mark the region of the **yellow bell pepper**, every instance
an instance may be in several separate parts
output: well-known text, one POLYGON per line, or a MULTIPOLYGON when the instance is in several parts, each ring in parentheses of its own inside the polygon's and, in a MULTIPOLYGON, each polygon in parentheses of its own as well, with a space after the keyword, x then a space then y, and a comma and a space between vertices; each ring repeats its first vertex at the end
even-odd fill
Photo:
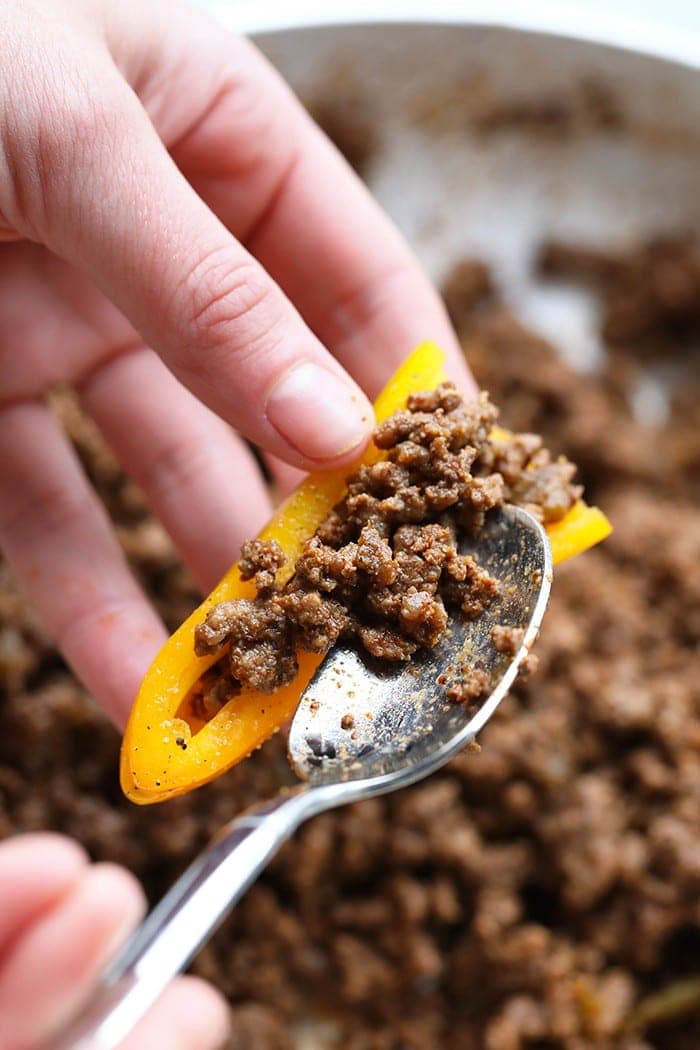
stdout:
MULTIPOLYGON (((293 714, 299 697, 322 659, 319 654, 299 653, 299 673, 293 683, 267 695, 247 689, 228 702, 207 723, 196 717, 188 702, 189 694, 204 672, 220 657, 216 654, 198 658, 194 652, 194 630, 213 605, 225 600, 255 596, 254 584, 242 580, 235 564, 212 592, 167 641, 147 673, 135 701, 121 747, 121 783, 123 791, 134 803, 147 804, 178 796, 213 779, 244 758, 278 730, 293 714)), ((307 538, 313 534, 342 495, 349 469, 308 477, 286 501, 259 535, 261 539, 278 541, 288 559, 278 578, 288 578, 307 538)), ((432 389, 444 380, 444 353, 433 343, 422 343, 398 370, 375 402, 376 421, 381 421, 406 404, 410 392, 432 389)), ((555 563, 582 551, 609 535, 610 526, 603 513, 582 503, 575 505, 564 519, 548 528, 555 563)), ((373 462, 383 454, 371 444, 361 462, 373 462)))

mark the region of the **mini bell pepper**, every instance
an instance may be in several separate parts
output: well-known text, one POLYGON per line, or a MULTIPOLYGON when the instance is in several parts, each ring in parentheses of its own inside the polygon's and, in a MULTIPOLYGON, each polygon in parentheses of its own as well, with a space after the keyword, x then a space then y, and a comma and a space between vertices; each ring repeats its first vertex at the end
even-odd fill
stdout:
MULTIPOLYGON (((121 782, 123 791, 134 803, 147 804, 181 795, 213 779, 243 759, 279 729, 294 713, 298 699, 323 657, 317 654, 299 653, 299 673, 293 682, 269 695, 246 689, 227 702, 209 721, 203 722, 189 705, 188 696, 204 672, 220 657, 216 654, 198 658, 194 651, 194 628, 204 620, 210 608, 221 601, 255 596, 254 583, 242 580, 236 563, 210 594, 167 641, 149 669, 136 698, 124 736, 121 754, 121 782)), ((284 503, 260 534, 261 539, 278 541, 288 559, 278 578, 286 582, 306 540, 312 535, 341 497, 350 470, 309 476, 284 503)), ((374 404, 378 423, 405 405, 410 392, 433 389, 446 378, 443 370, 444 354, 434 343, 423 343, 398 369, 374 404)), ((554 563, 579 553, 603 539, 610 531, 610 524, 600 511, 579 501, 563 520, 548 527, 554 563)), ((383 454, 371 444, 360 462, 374 462, 383 454)))

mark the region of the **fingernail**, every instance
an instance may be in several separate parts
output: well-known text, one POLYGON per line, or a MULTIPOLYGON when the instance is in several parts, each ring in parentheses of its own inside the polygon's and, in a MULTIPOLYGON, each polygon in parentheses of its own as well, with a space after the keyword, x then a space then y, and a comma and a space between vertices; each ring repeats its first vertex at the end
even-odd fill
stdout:
POLYGON ((266 405, 266 413, 269 421, 285 441, 306 457, 316 460, 332 460, 359 446, 368 439, 375 419, 370 403, 356 386, 324 368, 308 362, 297 365, 284 375, 271 390, 266 405))

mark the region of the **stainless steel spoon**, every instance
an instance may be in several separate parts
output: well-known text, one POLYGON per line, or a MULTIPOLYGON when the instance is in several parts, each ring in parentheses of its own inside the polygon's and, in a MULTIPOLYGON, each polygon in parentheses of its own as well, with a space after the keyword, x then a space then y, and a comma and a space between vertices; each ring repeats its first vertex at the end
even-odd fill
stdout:
POLYGON ((500 581, 499 597, 477 621, 452 620, 447 638, 435 649, 405 665, 378 665, 356 650, 339 645, 328 654, 301 697, 289 734, 289 759, 303 784, 251 809, 223 828, 159 903, 104 974, 90 1003, 61 1034, 44 1046, 48 1050, 112 1050, 125 1037, 176 974, 182 971, 281 846, 305 820, 327 809, 392 791, 428 776, 475 738, 510 688, 537 635, 548 600, 552 573, 550 548, 545 532, 532 516, 517 507, 490 513, 476 543, 462 542, 461 551, 475 554, 479 563, 500 581), (450 701, 445 694, 451 679, 458 679, 463 664, 481 668, 489 675, 490 695, 476 707, 450 701), (503 624, 525 630, 522 644, 514 655, 497 652, 490 637, 493 626, 503 624))

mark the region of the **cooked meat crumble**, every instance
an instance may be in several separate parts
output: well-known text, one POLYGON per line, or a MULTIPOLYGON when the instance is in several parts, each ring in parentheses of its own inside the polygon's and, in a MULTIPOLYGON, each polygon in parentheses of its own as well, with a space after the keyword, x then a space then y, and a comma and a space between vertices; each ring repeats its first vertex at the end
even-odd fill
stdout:
POLYGON ((665 337, 682 337, 694 334, 700 324, 700 244, 695 236, 684 234, 652 238, 632 251, 620 252, 551 241, 543 245, 538 262, 543 275, 587 281, 600 290, 604 303, 603 334, 611 344, 636 342, 638 351, 642 347, 649 352, 650 342, 658 353, 658 342, 665 337))
POLYGON ((494 647, 498 652, 512 656, 518 651, 524 640, 525 631, 521 628, 517 628, 500 625, 495 625, 491 631, 491 640, 494 647))
MULTIPOLYGON (((389 661, 407 661, 418 649, 435 647, 446 631, 450 612, 476 619, 497 594, 497 582, 470 556, 458 553, 459 531, 478 532, 488 511, 507 500, 521 504, 546 523, 563 517, 582 491, 571 482, 576 469, 567 459, 553 460, 535 434, 491 435, 498 413, 486 394, 466 404, 452 383, 443 383, 434 391, 412 394, 405 406, 375 428, 374 443, 387 457, 360 467, 348 478, 346 495, 303 547, 290 580, 282 587, 275 578, 286 559, 278 543, 253 540, 243 545, 240 563, 242 579, 255 581, 256 598, 218 602, 195 631, 195 649, 198 655, 226 652, 212 681, 218 701, 239 687, 271 691, 292 681, 297 671, 296 651, 324 653, 340 639, 357 639, 372 656, 389 661)), ((473 678, 454 699, 474 698, 486 685, 473 678)))

